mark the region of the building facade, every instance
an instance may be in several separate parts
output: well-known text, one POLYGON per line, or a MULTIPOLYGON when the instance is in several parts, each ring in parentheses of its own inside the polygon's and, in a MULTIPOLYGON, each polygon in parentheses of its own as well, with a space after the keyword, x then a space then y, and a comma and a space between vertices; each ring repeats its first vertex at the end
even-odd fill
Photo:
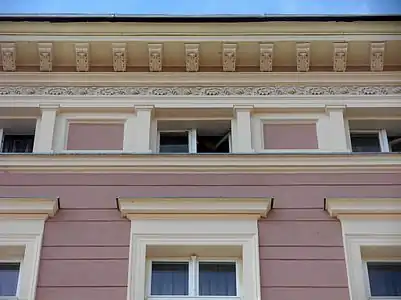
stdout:
POLYGON ((169 299, 212 300, 293 300, 298 299, 356 300, 401 298, 401 102, 401 21, 390 17, 249 18, 245 17, 164 18, 67 16, 61 17, 3 17, 0 23, 1 62, 0 81, 0 299, 41 300, 164 300, 169 299))

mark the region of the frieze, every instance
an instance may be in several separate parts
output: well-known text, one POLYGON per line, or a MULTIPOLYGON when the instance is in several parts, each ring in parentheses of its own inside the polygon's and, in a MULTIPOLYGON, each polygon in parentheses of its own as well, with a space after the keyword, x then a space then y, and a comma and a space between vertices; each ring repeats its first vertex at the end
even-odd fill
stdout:
POLYGON ((51 87, 41 86, 0 86, 0 95, 8 95, 12 96, 19 95, 26 95, 75 96, 96 95, 100 96, 104 95, 129 96, 283 96, 310 95, 314 96, 327 95, 401 95, 401 86, 389 86, 385 85, 373 86, 311 86, 273 85, 272 86, 242 87, 215 86, 211 87, 127 87, 71 87, 55 86, 51 87))

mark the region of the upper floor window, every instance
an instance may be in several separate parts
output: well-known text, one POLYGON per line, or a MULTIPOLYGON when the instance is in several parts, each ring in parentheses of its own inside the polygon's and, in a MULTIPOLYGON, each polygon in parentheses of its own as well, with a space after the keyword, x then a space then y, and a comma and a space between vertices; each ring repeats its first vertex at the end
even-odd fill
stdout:
POLYGON ((23 135, 5 134, 3 137, 3 141, 2 152, 7 153, 30 153, 33 151, 34 135, 23 135))
POLYGON ((15 297, 17 294, 17 290, 19 277, 20 263, 12 262, 2 262, 4 263, 0 263, 0 297, 15 297))
POLYGON ((29 153, 33 152, 35 130, 37 119, 24 119, 0 119, 0 152, 7 153, 29 153))
POLYGON ((371 297, 379 297, 383 299, 382 297, 397 297, 398 300, 401 296, 401 262, 367 262, 367 268, 369 280, 370 294, 371 297))

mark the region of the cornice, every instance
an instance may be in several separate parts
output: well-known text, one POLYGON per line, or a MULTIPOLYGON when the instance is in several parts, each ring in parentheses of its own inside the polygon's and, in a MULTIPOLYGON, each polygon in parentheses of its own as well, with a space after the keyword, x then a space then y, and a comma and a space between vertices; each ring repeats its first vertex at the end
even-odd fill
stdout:
POLYGON ((39 198, 0 198, 0 217, 3 215, 7 215, 11 214, 24 216, 25 215, 46 215, 46 217, 51 217, 55 215, 59 208, 57 199, 39 198))
POLYGON ((130 215, 137 215, 135 214, 146 215, 148 214, 153 215, 161 214, 180 215, 206 215, 216 215, 228 217, 228 215, 233 215, 237 216, 242 215, 252 215, 257 218, 266 216, 271 208, 272 198, 190 198, 172 197, 174 198, 119 198, 117 199, 120 211, 123 217, 127 217, 130 218, 130 215))
POLYGON ((401 198, 327 198, 326 201, 326 209, 332 217, 336 217, 340 218, 346 215, 374 215, 401 214, 401 198))
POLYGON ((216 173, 227 172, 282 173, 290 173, 309 172, 318 173, 349 172, 353 173, 374 172, 401 172, 401 161, 397 153, 368 154, 364 155, 346 154, 332 154, 320 153, 300 154, 263 153, 255 154, 204 155, 172 155, 150 154, 55 154, 51 155, 39 154, 6 154, 0 155, 0 171, 15 172, 45 172, 49 173, 60 172, 145 172, 157 173, 170 172, 211 172, 216 173))

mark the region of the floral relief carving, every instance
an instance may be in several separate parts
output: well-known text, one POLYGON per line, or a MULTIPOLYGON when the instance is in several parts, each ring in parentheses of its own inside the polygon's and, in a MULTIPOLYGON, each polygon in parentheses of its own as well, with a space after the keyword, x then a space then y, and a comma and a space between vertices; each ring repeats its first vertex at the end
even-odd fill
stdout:
POLYGON ((236 68, 236 51, 237 45, 235 44, 224 44, 223 47, 222 59, 223 71, 228 72, 234 72, 236 68))
POLYGON ((333 70, 336 72, 344 72, 346 71, 347 63, 347 54, 348 44, 346 43, 334 43, 333 60, 333 70))
POLYGON ((53 45, 50 43, 40 43, 42 44, 38 44, 39 62, 40 71, 47 72, 51 72, 52 70, 53 54, 52 49, 53 51, 53 45))
POLYGON ((127 61, 126 46, 125 42, 120 44, 114 44, 112 45, 113 65, 113 70, 116 72, 124 72, 126 71, 127 61))
POLYGON ((9 43, 7 44, 2 44, 1 47, 2 63, 3 67, 3 71, 16 71, 16 47, 15 43, 9 43))
POLYGON ((371 46, 370 63, 370 67, 371 71, 383 71, 384 65, 384 58, 385 44, 384 42, 382 43, 372 43, 371 46))
POLYGON ((393 86, 389 85, 377 86, 357 86, 353 85, 347 86, 301 86, 279 85, 271 85, 273 86, 239 87, 216 86, 204 87, 205 86, 197 87, 136 87, 69 87, 57 86, 59 87, 31 86, 0 86, 0 95, 41 95, 60 96, 79 95, 83 96, 88 95, 106 96, 113 95, 140 96, 164 96, 168 95, 197 96, 274 96, 286 95, 289 96, 306 95, 313 96, 336 95, 401 95, 401 86, 393 86))
POLYGON ((75 46, 76 66, 76 71, 81 72, 88 72, 89 70, 89 44, 85 43, 81 43, 83 44, 76 44, 75 46))
POLYGON ((296 53, 297 71, 300 72, 308 72, 310 67, 310 43, 297 43, 296 48, 296 53))
POLYGON ((200 58, 199 49, 199 44, 186 44, 185 47, 185 59, 186 71, 189 72, 195 72, 199 71, 199 56, 200 58))
POLYGON ((152 72, 161 72, 162 70, 162 62, 163 56, 162 58, 163 51, 162 44, 150 44, 148 45, 149 57, 149 71, 152 72))
POLYGON ((260 47, 260 71, 263 72, 271 72, 273 67, 273 50, 274 44, 261 44, 260 47))

